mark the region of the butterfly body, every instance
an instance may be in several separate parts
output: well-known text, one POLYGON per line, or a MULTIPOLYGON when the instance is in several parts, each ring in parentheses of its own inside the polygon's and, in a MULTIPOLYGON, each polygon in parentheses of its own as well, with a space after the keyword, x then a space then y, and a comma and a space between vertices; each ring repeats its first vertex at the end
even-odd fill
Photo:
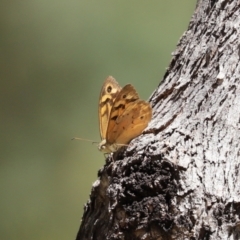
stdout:
POLYGON ((113 77, 109 76, 105 81, 101 90, 99 101, 99 115, 100 133, 102 140, 99 145, 99 150, 105 153, 110 153, 116 151, 123 146, 127 146, 128 143, 134 138, 140 135, 147 126, 152 116, 152 110, 150 104, 140 99, 136 91, 133 86, 129 84, 121 88, 117 81, 113 77))

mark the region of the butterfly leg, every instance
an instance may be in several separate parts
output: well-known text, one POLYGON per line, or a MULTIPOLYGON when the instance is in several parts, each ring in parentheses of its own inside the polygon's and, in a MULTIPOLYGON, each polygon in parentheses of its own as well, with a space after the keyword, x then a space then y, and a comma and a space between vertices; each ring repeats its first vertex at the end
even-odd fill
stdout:
POLYGON ((111 162, 115 162, 114 157, 114 153, 104 153, 104 156, 106 161, 109 160, 111 162))

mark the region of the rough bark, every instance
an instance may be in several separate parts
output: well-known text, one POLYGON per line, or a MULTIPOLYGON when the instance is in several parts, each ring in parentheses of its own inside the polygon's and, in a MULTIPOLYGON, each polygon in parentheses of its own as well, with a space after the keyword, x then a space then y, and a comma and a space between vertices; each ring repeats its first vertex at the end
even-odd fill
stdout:
POLYGON ((154 111, 153 119, 144 134, 131 142, 131 146, 111 156, 105 165, 99 172, 99 178, 93 186, 90 198, 85 207, 81 225, 76 240, 98 239, 240 239, 240 118, 240 69, 239 65, 240 49, 240 2, 236 0, 200 0, 198 4, 188 29, 180 40, 169 67, 160 85, 150 98, 154 111))

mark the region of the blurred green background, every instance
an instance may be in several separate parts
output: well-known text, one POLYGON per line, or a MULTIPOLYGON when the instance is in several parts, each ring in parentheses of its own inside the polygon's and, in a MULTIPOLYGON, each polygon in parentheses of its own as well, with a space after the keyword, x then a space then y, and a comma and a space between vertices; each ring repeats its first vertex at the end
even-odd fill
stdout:
POLYGON ((122 86, 128 83, 132 83, 143 99, 147 99, 158 85, 171 59, 171 53, 175 50, 176 44, 187 27, 197 1, 190 0, 171 1, 108 1, 65 1, 59 0, 27 1, 1 1, 0 6, 0 80, 1 85, 0 104, 1 112, 0 192, 0 240, 27 239, 74 239, 79 227, 84 205, 88 199, 92 184, 97 178, 97 171, 105 162, 103 154, 98 151, 96 146, 88 142, 73 141, 69 139, 76 136, 100 141, 98 126, 97 106, 100 89, 105 78, 109 75, 114 76, 122 86))

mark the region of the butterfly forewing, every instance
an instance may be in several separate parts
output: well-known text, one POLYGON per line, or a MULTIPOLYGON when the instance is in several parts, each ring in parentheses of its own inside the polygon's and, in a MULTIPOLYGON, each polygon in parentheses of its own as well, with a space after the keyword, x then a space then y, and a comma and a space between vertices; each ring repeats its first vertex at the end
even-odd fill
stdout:
POLYGON ((99 122, 101 139, 106 139, 106 135, 108 124, 109 119, 111 111, 114 101, 118 94, 121 90, 121 87, 113 77, 109 76, 105 81, 102 88, 100 93, 99 104, 99 122))

